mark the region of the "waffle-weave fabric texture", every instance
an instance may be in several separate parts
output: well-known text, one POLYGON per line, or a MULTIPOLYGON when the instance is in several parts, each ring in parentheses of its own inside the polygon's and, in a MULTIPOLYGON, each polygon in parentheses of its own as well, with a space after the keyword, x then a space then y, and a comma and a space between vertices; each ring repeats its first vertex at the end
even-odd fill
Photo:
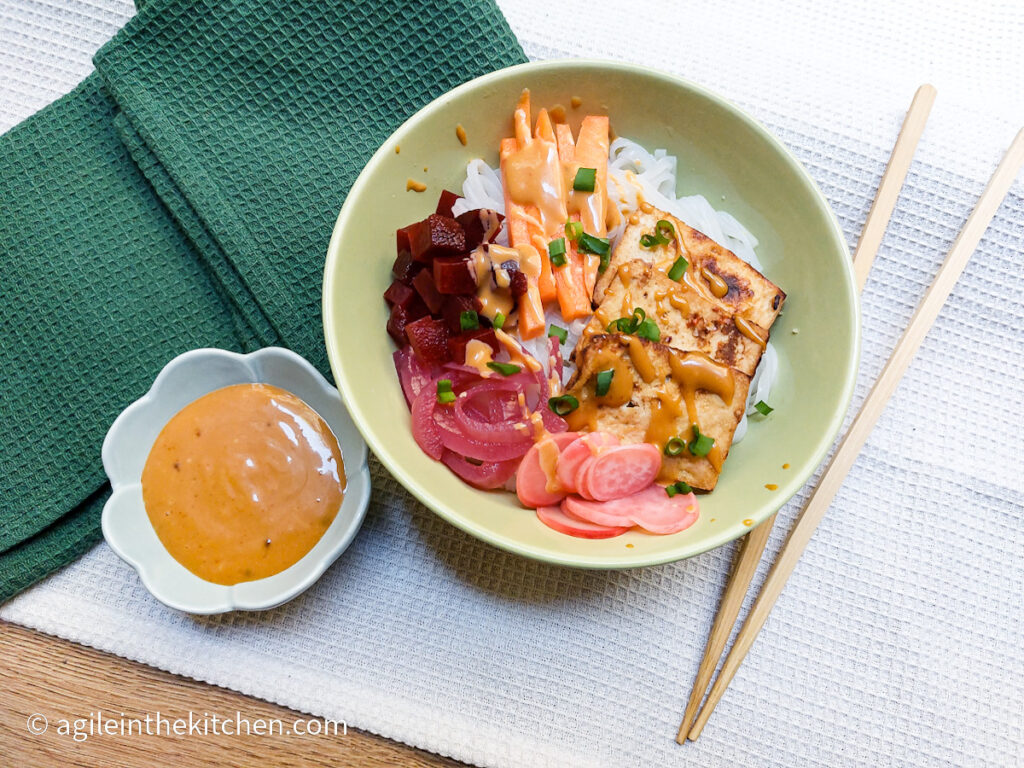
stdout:
MULTIPOLYGON (((418 506, 378 468, 368 522, 350 550, 307 595, 273 612, 195 620, 169 612, 149 597, 132 572, 104 546, 0 608, 1 617, 177 672, 326 716, 483 766, 759 766, 1018 765, 1024 763, 1024 669, 1021 568, 1024 453, 1021 442, 1024 348, 1024 195, 1017 181, 792 578, 772 616, 699 742, 680 748, 672 740, 729 569, 729 547, 674 565, 621 574, 576 572, 525 561, 477 543, 418 506)), ((623 18, 620 4, 524 1, 501 6, 528 56, 605 55, 664 68, 702 82, 744 106, 773 130, 807 167, 832 203, 851 245, 855 242, 910 96, 918 83, 931 78, 941 93, 864 297, 864 359, 853 406, 860 403, 1021 120, 1024 14, 1014 4, 764 2, 714 4, 651 2, 623 18), (686 37, 653 35, 668 19, 692 31, 686 37)), ((8 4, 0 46, 0 120, 8 127, 76 85, 89 70, 89 57, 132 13, 128 3, 76 0, 69 5, 8 4)), ((784 508, 768 550, 776 550, 806 493, 784 508)))

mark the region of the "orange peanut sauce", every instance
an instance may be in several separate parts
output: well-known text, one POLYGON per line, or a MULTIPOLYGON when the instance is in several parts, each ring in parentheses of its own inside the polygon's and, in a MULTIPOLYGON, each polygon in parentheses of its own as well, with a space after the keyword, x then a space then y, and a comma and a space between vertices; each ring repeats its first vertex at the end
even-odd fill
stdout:
POLYGON ((194 574, 215 584, 230 585, 267 577, 287 569, 308 553, 327 530, 340 508, 345 488, 344 464, 337 440, 325 421, 303 401, 285 390, 265 384, 239 384, 216 390, 187 405, 164 426, 148 456, 142 475, 143 504, 160 541, 175 559, 194 574))

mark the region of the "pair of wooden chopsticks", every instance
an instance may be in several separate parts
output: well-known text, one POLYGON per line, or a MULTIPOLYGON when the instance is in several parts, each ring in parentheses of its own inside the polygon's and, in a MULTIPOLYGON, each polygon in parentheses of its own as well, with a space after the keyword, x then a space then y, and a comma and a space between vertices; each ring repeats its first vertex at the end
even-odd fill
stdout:
MULTIPOLYGON (((1024 128, 1016 136, 990 180, 884 368, 806 504, 768 576, 699 714, 698 709, 731 631, 771 531, 775 514, 747 535, 741 546, 736 564, 720 606, 676 740, 697 739, 756 638, 814 532, 826 512, 872 430, 1024 162, 1024 128)), ((925 84, 917 91, 900 132, 854 254, 854 270, 859 290, 863 286, 882 240, 936 94, 934 87, 925 84)))

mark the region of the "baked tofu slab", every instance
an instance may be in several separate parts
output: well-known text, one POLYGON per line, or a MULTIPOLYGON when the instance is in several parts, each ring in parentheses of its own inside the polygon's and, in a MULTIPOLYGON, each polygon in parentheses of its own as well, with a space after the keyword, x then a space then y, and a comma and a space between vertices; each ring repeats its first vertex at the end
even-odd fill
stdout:
POLYGON ((695 456, 686 449, 676 457, 664 455, 660 480, 664 482, 684 481, 696 489, 709 491, 714 488, 730 448, 735 430, 743 414, 750 381, 746 373, 714 361, 700 351, 682 352, 660 343, 618 333, 593 335, 578 351, 576 372, 566 390, 579 400, 579 407, 567 417, 571 430, 607 431, 626 443, 652 442, 663 449, 669 438, 677 436, 689 443, 693 438, 694 420, 702 433, 715 439, 713 447, 708 456, 695 456), (608 393, 597 396, 597 374, 609 370, 614 371, 608 393))
MULTIPOLYGON (((672 280, 648 261, 633 260, 618 264, 604 293, 604 299, 585 330, 587 335, 605 332, 608 323, 620 317, 629 317, 637 306, 658 324, 662 343, 683 351, 699 350, 717 361, 753 376, 764 348, 739 329, 733 316, 686 283, 672 280)), ((767 342, 768 330, 748 321, 747 330, 767 342)))
POLYGON ((686 281, 709 301, 728 314, 737 315, 765 329, 770 328, 782 307, 786 295, 781 289, 728 249, 667 213, 654 209, 646 213, 638 212, 627 227, 610 259, 610 264, 595 286, 595 302, 601 303, 620 266, 634 260, 639 260, 657 265, 667 270, 681 254, 688 262, 686 281), (667 220, 673 224, 677 237, 667 244, 646 248, 640 242, 642 236, 654 234, 658 220, 667 220))

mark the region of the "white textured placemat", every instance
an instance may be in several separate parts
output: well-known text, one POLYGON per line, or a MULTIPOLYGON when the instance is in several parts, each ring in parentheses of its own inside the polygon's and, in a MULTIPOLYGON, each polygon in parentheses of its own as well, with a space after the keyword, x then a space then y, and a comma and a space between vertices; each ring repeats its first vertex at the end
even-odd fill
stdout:
MULTIPOLYGON (((4 618, 177 672, 326 716, 483 766, 738 766, 1021 765, 1024 761, 1024 651, 1022 645, 1024 462, 1024 194, 1018 181, 819 530, 767 625, 699 743, 679 748, 672 740, 728 568, 730 547, 678 564, 636 572, 590 573, 549 567, 501 553, 467 537, 412 503, 391 478, 377 474, 374 506, 355 545, 309 594, 271 613, 198 619, 169 612, 149 597, 130 570, 104 546, 0 609, 4 618)), ((935 112, 864 297, 864 355, 855 403, 862 399, 1004 148, 1024 118, 1024 10, 1019 3, 881 2, 644 3, 639 9, 611 1, 507 0, 502 6, 530 57, 593 55, 626 59, 673 71, 704 83, 751 110, 795 152, 825 191, 853 245, 913 88, 928 78, 940 89, 935 112)), ((4 0, 0 6, 0 128, 7 128, 74 86, 89 70, 89 57, 133 12, 128 0, 4 0)), ((800 500, 784 509, 771 548, 777 548, 800 500)))

